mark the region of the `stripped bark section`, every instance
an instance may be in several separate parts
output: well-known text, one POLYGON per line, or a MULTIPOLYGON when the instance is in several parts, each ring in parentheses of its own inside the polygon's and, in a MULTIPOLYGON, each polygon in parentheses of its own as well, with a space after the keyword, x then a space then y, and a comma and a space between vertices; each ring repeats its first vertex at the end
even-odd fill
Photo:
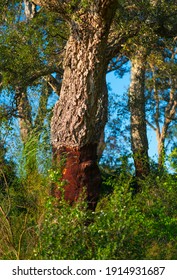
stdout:
MULTIPOLYGON (((88 207, 91 209, 95 209, 96 204, 99 196, 101 184, 101 178, 99 169, 97 164, 96 153, 97 146, 89 144, 79 149, 77 148, 72 148, 62 147, 59 152, 54 150, 55 155, 55 159, 58 162, 63 159, 65 160, 65 164, 62 171, 62 180, 64 183, 64 196, 65 200, 66 200, 72 204, 77 201, 82 194, 86 195, 86 198, 88 202, 88 207)), ((56 187, 58 185, 55 185, 53 191, 54 196, 61 199, 62 193, 61 189, 56 187)))

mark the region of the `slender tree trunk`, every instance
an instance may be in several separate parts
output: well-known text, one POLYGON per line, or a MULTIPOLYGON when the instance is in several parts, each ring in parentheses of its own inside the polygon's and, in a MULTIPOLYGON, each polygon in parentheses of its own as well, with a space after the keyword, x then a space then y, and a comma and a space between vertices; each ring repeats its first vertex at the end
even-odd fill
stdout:
POLYGON ((135 167, 136 175, 137 178, 142 178, 148 175, 149 173, 148 147, 147 133, 146 129, 145 108, 145 95, 144 91, 145 87, 145 74, 146 52, 141 46, 132 59, 131 80, 129 96, 129 102, 131 118, 131 142, 132 148, 135 167))
POLYGON ((19 116, 19 124, 21 140, 23 144, 23 161, 24 159, 22 173, 24 172, 25 176, 29 177, 30 176, 32 171, 37 170, 37 166, 36 155, 34 151, 36 147, 36 142, 31 145, 31 140, 33 130, 32 119, 32 109, 28 99, 27 93, 27 89, 22 88, 18 87, 17 89, 16 87, 16 104, 19 116), (30 152, 31 148, 33 152, 30 152))
POLYGON ((34 129, 36 130, 40 133, 41 129, 42 130, 44 123, 44 121, 47 115, 48 109, 47 110, 47 105, 49 97, 50 96, 52 92, 52 88, 51 87, 48 83, 49 82, 43 81, 41 91, 41 93, 39 101, 38 110, 34 123, 34 129))
MULTIPOLYGON (((159 170, 163 170, 164 169, 165 159, 165 140, 166 140, 169 127, 169 126, 174 119, 176 112, 177 105, 177 101, 174 99, 174 95, 171 99, 171 93, 170 92, 170 96, 171 100, 169 102, 166 108, 165 113, 165 117, 161 132, 159 133, 158 129, 157 131, 156 129, 156 133, 158 145, 158 166, 159 170)), ((173 90, 170 91, 173 92, 173 90)))
POLYGON ((36 6, 33 2, 28 0, 24 0, 25 12, 25 14, 27 21, 33 18, 36 13, 36 6))
POLYGON ((38 111, 33 124, 32 119, 32 109, 28 98, 27 91, 28 90, 24 89, 20 88, 21 87, 16 88, 16 103, 19 116, 19 125, 21 138, 23 145, 23 152, 26 163, 26 175, 30 175, 32 171, 34 176, 34 171, 38 172, 37 157, 37 150, 40 132, 43 126, 44 120, 46 116, 47 112, 47 106, 48 98, 51 92, 51 89, 49 85, 48 85, 46 81, 42 86, 42 90, 39 102, 38 111), (27 152, 28 156, 25 156, 27 152))
POLYGON ((26 143, 29 138, 30 133, 32 130, 32 124, 31 111, 31 107, 28 98, 26 90, 18 87, 17 89, 16 87, 16 103, 19 116, 19 123, 21 139, 24 145, 26 143))
POLYGON ((176 114, 177 104, 176 83, 176 79, 172 77, 170 82, 171 88, 169 94, 169 100, 167 104, 165 109, 164 120, 162 127, 160 125, 161 122, 160 119, 161 114, 160 109, 160 99, 158 91, 156 87, 155 71, 153 66, 152 68, 152 72, 154 77, 153 79, 154 89, 154 97, 156 104, 155 108, 156 108, 155 112, 154 117, 155 126, 151 124, 150 125, 152 129, 156 132, 156 135, 158 147, 158 168, 161 172, 162 171, 164 170, 165 158, 165 142, 169 128, 170 125, 174 120, 176 114))
POLYGON ((161 132, 159 135, 158 131, 156 131, 156 135, 158 147, 158 169, 162 171, 164 167, 164 163, 165 147, 165 141, 166 135, 162 135, 161 132))
MULTIPOLYGON (((64 156, 65 162, 62 174, 62 178, 65 182, 64 191, 65 189, 65 199, 72 203, 77 200, 85 187, 88 202, 91 208, 94 208, 99 195, 101 180, 100 172, 97 163, 97 147, 107 119, 107 95, 106 78, 107 61, 105 61, 105 53, 109 29, 114 11, 113 6, 114 1, 107 1, 108 5, 103 1, 97 1, 103 3, 99 10, 93 3, 92 11, 84 15, 80 22, 72 23, 71 28, 71 34, 66 47, 66 51, 64 63, 64 72, 60 98, 55 107, 51 125, 52 139, 54 157, 58 163, 64 156), (101 10, 106 4, 107 7, 101 10), (99 11, 95 12, 96 8, 99 11)), ((60 191, 56 187, 54 191, 56 196, 60 197, 60 191)))

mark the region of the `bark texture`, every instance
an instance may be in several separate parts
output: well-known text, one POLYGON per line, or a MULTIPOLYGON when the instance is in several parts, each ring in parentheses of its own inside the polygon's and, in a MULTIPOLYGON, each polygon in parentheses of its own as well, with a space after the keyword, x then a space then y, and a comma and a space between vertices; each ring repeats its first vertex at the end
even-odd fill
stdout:
POLYGON ((51 126, 52 141, 55 158, 59 161, 64 151, 66 162, 62 179, 66 181, 65 188, 65 198, 71 202, 76 201, 83 188, 86 188, 88 202, 94 207, 98 197, 101 181, 100 171, 97 165, 97 147, 107 119, 107 97, 106 76, 107 62, 105 58, 105 54, 107 43, 107 39, 111 22, 115 9, 113 9, 116 1, 92 1, 88 11, 83 12, 77 20, 70 22, 71 33, 67 43, 64 64, 64 72, 59 101, 55 105, 51 126))
POLYGON ((141 47, 136 53, 132 59, 131 80, 129 95, 129 104, 131 116, 131 141, 134 161, 136 173, 136 178, 142 178, 150 173, 149 172, 148 149, 148 143, 146 127, 145 108, 145 95, 144 91, 145 87, 145 71, 146 55, 146 51, 141 47))

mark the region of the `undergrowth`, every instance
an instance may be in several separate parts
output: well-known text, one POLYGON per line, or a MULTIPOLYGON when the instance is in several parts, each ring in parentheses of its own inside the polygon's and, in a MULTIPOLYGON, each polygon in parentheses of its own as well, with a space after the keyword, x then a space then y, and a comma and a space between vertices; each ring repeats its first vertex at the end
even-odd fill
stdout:
POLYGON ((45 259, 49 260, 58 259, 93 259, 173 259, 177 259, 177 204, 176 200, 177 192, 177 176, 173 175, 165 174, 161 176, 155 176, 151 174, 146 180, 140 182, 142 191, 134 196, 130 187, 131 175, 126 177, 120 174, 104 178, 103 186, 111 191, 103 192, 97 205, 95 212, 88 211, 86 202, 81 198, 79 202, 72 206, 62 199, 59 201, 51 196, 49 191, 50 181, 50 176, 43 176, 39 174, 34 177, 32 175, 25 179, 16 181, 16 184, 8 187, 5 194, 1 194, 0 211, 0 259, 45 259))

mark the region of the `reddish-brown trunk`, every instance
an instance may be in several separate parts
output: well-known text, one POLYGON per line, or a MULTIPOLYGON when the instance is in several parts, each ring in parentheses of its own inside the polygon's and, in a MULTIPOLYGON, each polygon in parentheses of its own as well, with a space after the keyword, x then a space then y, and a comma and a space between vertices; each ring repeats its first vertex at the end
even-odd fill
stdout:
MULTIPOLYGON (((62 171, 62 180, 60 180, 59 185, 63 180, 64 186, 64 197, 68 202, 72 203, 78 200, 78 199, 82 194, 86 195, 86 200, 87 198, 89 208, 94 209, 99 196, 101 180, 100 173, 97 163, 96 153, 97 145, 90 144, 85 146, 81 148, 62 148, 58 150, 53 151, 55 155, 55 158, 58 162, 62 159, 66 160, 62 171)), ((60 188, 57 188, 57 184, 53 188, 53 193, 55 197, 60 198, 62 194, 60 188)))

